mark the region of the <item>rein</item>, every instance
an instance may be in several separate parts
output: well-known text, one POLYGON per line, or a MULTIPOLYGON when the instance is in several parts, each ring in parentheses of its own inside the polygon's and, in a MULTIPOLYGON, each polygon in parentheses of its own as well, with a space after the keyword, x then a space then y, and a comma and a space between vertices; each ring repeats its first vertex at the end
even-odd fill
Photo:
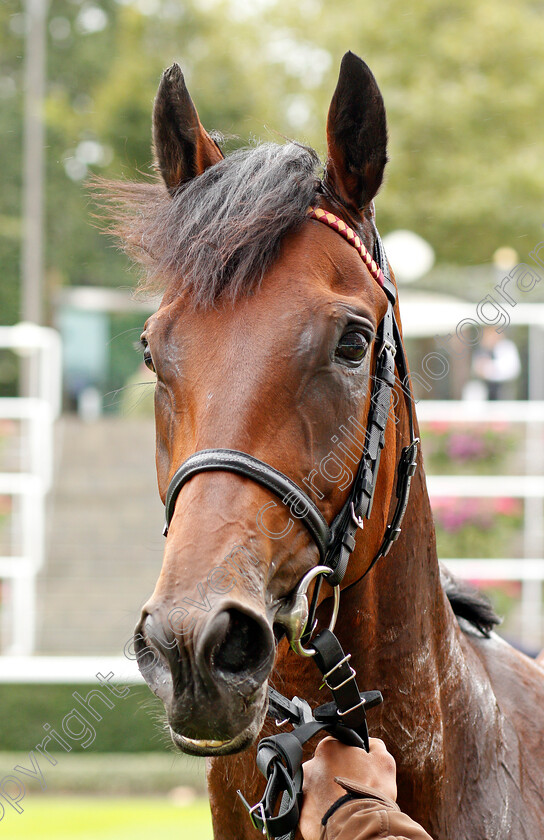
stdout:
POLYGON ((177 498, 183 486, 197 473, 211 471, 231 471, 257 482, 275 494, 307 528, 319 551, 320 563, 305 575, 295 590, 292 599, 277 612, 275 622, 285 627, 292 648, 299 656, 313 657, 334 700, 312 711, 307 702, 297 697, 290 701, 270 687, 268 715, 275 717, 278 727, 289 722, 294 730, 262 739, 257 746, 257 765, 267 781, 263 798, 252 807, 238 791, 254 826, 268 838, 292 839, 298 823, 302 789, 303 745, 323 729, 347 744, 369 749, 366 709, 383 702, 380 691, 360 692, 356 683, 356 674, 333 631, 339 607, 339 589, 355 546, 357 532, 371 515, 385 433, 397 371, 407 408, 410 441, 402 450, 397 468, 396 507, 378 550, 362 577, 387 553, 399 536, 408 501, 411 481, 417 467, 417 450, 419 439, 415 436, 412 400, 408 389, 409 373, 401 335, 394 313, 396 292, 381 239, 376 229, 373 258, 357 234, 339 217, 320 208, 310 207, 307 212, 309 218, 327 225, 338 233, 357 250, 370 274, 383 289, 388 299, 387 311, 377 330, 378 349, 363 450, 349 494, 341 509, 329 525, 312 499, 288 476, 249 454, 229 449, 206 449, 193 454, 176 471, 168 487, 165 505, 165 537, 173 516, 177 498), (316 623, 315 616, 323 575, 334 589, 334 609, 330 626, 312 638, 316 623), (317 578, 310 607, 307 598, 308 586, 317 578))

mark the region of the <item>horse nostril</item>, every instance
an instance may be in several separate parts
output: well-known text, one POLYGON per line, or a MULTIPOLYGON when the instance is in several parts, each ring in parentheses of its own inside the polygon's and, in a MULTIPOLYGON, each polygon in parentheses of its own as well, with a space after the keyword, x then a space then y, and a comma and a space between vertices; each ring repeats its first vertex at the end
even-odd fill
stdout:
POLYGON ((273 644, 271 631, 264 620, 259 619, 232 607, 215 616, 208 639, 213 642, 209 649, 212 669, 221 672, 225 675, 240 675, 248 673, 256 677, 259 671, 270 667, 273 655, 273 644))
POLYGON ((153 692, 166 703, 170 700, 173 689, 173 679, 179 680, 176 655, 172 653, 175 643, 169 645, 165 634, 161 634, 156 626, 153 616, 144 612, 141 620, 136 628, 134 638, 134 649, 139 670, 153 692))

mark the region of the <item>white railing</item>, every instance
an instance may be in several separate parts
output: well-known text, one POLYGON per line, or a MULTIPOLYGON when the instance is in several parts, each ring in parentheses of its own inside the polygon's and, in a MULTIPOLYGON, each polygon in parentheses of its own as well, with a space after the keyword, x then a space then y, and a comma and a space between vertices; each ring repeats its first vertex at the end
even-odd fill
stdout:
POLYGON ((99 672, 105 677, 112 673, 111 682, 124 684, 137 683, 143 684, 144 680, 134 660, 121 656, 10 656, 0 658, 0 683, 35 683, 39 684, 56 683, 62 684, 83 683, 87 684, 96 682, 96 676, 99 672))
POLYGON ((512 580, 521 582, 521 641, 527 645, 543 644, 543 620, 544 542, 544 447, 542 441, 544 425, 544 401, 507 401, 503 402, 457 401, 422 401, 417 402, 417 414, 420 422, 468 423, 472 424, 498 422, 526 424, 525 451, 522 463, 523 474, 513 475, 427 475, 427 485, 431 499, 439 497, 483 498, 510 497, 524 499, 524 522, 523 531, 524 557, 504 559, 494 558, 453 559, 441 558, 451 571, 463 578, 474 580, 512 580))
POLYGON ((29 378, 28 389, 29 395, 41 400, 49 405, 54 416, 59 416, 61 408, 62 394, 62 349, 60 337, 55 330, 29 323, 21 323, 14 326, 0 326, 0 347, 13 350, 21 356, 26 357, 29 363, 29 378))
POLYGON ((53 465, 54 421, 61 410, 61 345, 59 336, 54 330, 30 324, 20 324, 13 327, 0 327, 0 347, 10 349, 26 359, 28 397, 0 398, 0 419, 19 421, 21 446, 16 471, 0 473, 0 496, 12 497, 12 508, 10 519, 10 541, 13 551, 0 557, 0 578, 2 582, 2 625, 3 653, 14 655, 32 654, 35 644, 36 576, 44 562, 46 497, 52 483, 53 465))

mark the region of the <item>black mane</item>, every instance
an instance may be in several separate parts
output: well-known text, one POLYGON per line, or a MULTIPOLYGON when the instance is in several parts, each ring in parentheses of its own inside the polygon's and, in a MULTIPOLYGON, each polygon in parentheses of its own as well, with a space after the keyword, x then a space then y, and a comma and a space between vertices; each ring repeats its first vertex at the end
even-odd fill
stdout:
POLYGON ((317 174, 319 159, 314 150, 289 141, 282 145, 267 143, 236 151, 181 186, 172 198, 159 180, 150 183, 122 182, 99 182, 98 186, 107 202, 112 223, 110 229, 128 253, 146 268, 146 276, 141 286, 144 290, 174 288, 181 293, 186 292, 194 305, 211 305, 223 293, 232 300, 258 286, 264 274, 278 255, 283 236, 302 224, 321 184, 317 174))
POLYGON ((445 568, 441 566, 442 585, 454 612, 457 617, 464 619, 474 626, 484 637, 488 637, 495 626, 500 624, 501 620, 495 612, 488 598, 469 584, 456 578, 445 568))

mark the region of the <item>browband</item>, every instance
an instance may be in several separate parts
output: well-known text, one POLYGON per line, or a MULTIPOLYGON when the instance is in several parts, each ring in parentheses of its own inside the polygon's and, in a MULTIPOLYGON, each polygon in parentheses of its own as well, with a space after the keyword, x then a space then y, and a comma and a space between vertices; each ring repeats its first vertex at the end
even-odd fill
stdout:
POLYGON ((358 235, 341 218, 330 212, 317 207, 310 206, 307 211, 307 215, 311 218, 321 222, 332 228, 342 236, 357 250, 374 279, 383 287, 385 284, 385 278, 380 266, 372 257, 358 235))

